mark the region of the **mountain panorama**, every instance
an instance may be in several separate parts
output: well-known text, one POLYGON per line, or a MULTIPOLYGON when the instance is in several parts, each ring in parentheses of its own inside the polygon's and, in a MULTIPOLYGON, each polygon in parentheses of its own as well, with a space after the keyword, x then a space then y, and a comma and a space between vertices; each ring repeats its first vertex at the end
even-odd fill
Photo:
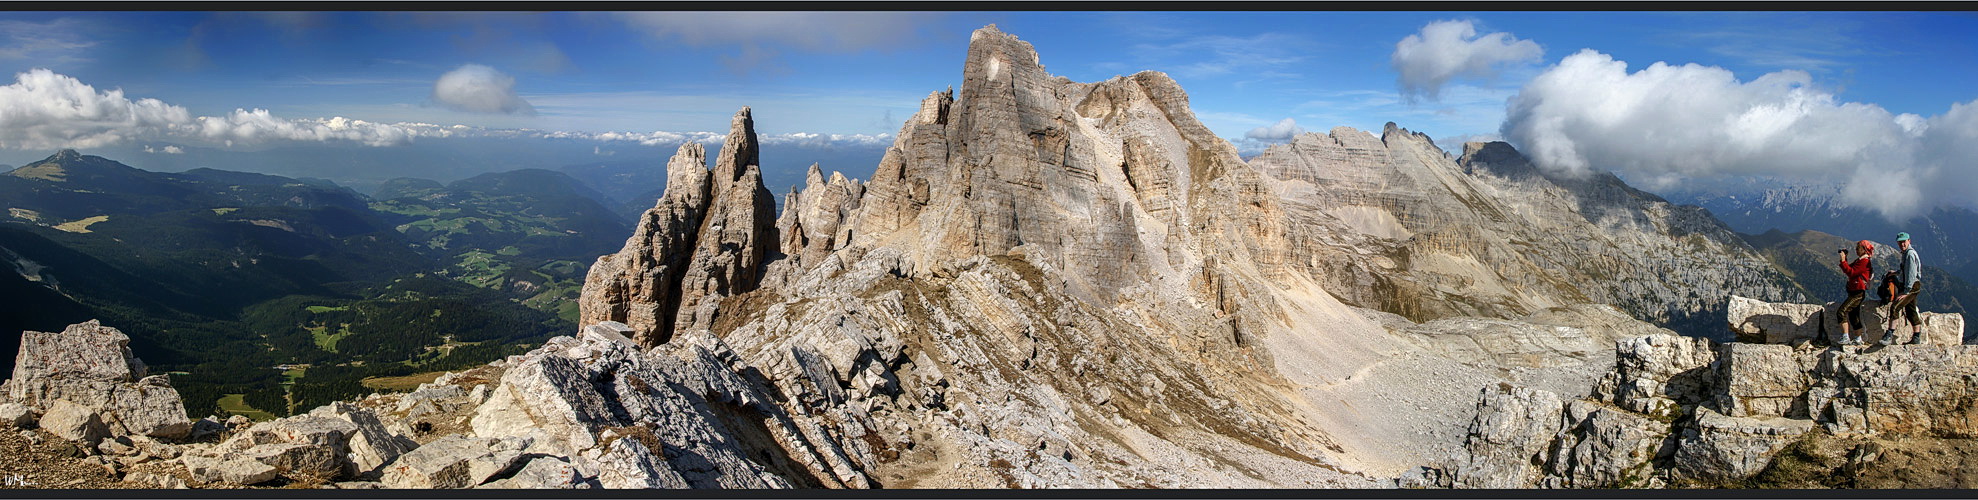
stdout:
POLYGON ((1306 133, 1246 160, 1198 121, 1177 82, 1156 70, 1085 83, 1049 74, 1030 44, 990 26, 973 32, 959 87, 929 93, 865 179, 815 167, 780 203, 764 183, 753 114, 740 108, 718 149, 687 142, 670 159, 658 201, 630 221, 556 171, 457 182, 391 181, 375 199, 323 182, 213 171, 157 175, 70 150, 12 171, 0 188, 14 190, 0 248, 17 272, 8 295, 46 306, 9 313, 23 331, 0 401, 0 471, 12 487, 65 488, 1397 488, 1975 487, 1978 477, 1962 466, 1978 429, 1978 352, 1965 345, 1962 314, 1924 312, 1919 333, 1886 324, 1879 296, 1865 306, 1869 345, 1844 345, 1822 268, 1793 268, 1697 206, 1673 204, 1606 174, 1559 177, 1503 142, 1465 143, 1457 156, 1403 127, 1306 133), (199 353, 204 341, 235 348, 217 357, 314 352, 262 386, 211 375, 231 362, 199 353), (184 226, 184 235, 146 235, 140 228, 184 226), (92 230, 148 245, 103 242, 92 230))

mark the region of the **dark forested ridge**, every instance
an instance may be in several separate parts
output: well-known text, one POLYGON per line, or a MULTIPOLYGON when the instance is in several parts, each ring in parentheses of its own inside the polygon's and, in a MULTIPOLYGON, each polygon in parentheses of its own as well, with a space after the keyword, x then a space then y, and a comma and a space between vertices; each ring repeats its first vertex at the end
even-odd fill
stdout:
POLYGON ((178 173, 151 172, 66 150, 0 176, 0 263, 0 291, 11 303, 0 315, 0 374, 11 370, 20 330, 55 331, 94 317, 131 335, 133 350, 157 371, 171 373, 192 415, 237 413, 279 415, 376 390, 364 381, 467 367, 516 353, 554 334, 573 330, 575 294, 591 260, 623 243, 630 224, 599 202, 605 198, 560 172, 533 170, 482 175, 445 186, 415 179, 386 184, 394 198, 377 200, 329 181, 200 168, 178 173))

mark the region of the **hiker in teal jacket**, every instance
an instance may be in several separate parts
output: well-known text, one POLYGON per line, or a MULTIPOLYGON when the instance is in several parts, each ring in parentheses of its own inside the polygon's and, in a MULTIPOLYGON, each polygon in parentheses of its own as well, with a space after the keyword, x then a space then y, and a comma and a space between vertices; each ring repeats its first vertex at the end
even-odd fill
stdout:
MULTIPOLYGON (((1920 292, 1921 265, 1919 256, 1910 243, 1910 236, 1905 232, 1897 234, 1897 241, 1900 251, 1898 270, 1898 284, 1903 288, 1891 303, 1889 324, 1891 333, 1898 310, 1909 323, 1912 333, 1911 344, 1923 344, 1929 342, 1921 333, 1921 326, 1917 304, 1917 297, 1920 292)), ((1886 345, 1892 344, 1891 335, 1885 333, 1880 343, 1886 345)))

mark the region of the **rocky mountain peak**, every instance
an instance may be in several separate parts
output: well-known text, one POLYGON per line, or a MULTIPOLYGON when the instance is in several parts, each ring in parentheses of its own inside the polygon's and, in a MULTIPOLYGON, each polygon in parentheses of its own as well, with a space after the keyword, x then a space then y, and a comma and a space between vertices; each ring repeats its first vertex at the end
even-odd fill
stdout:
POLYGON ((777 244, 773 195, 763 186, 758 161, 759 150, 749 107, 737 112, 711 172, 706 168, 706 150, 698 143, 683 144, 667 164, 668 184, 655 207, 645 212, 621 252, 601 257, 588 276, 580 297, 580 316, 585 324, 613 320, 631 326, 635 340, 650 346, 666 342, 678 327, 710 327, 721 298, 755 289, 761 282, 764 264, 777 244))
POLYGON ((731 130, 724 140, 722 149, 716 159, 714 173, 717 184, 716 188, 721 189, 741 179, 748 169, 759 169, 759 150, 756 133, 753 126, 752 112, 750 107, 744 106, 731 119, 731 130))
POLYGON ((1517 179, 1541 174, 1536 167, 1523 155, 1507 143, 1499 141, 1489 142, 1466 142, 1462 153, 1457 162, 1464 167, 1467 174, 1487 173, 1501 177, 1517 179))

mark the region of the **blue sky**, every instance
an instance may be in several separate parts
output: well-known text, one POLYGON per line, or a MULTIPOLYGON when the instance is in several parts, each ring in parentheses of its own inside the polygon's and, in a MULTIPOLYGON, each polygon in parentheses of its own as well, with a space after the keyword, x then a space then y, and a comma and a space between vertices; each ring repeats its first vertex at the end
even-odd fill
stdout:
MULTIPOLYGON (((15 95, 0 93, 0 163, 36 159, 57 146, 93 147, 179 144, 220 149, 266 147, 289 141, 345 141, 384 147, 435 137, 433 130, 531 129, 599 140, 600 132, 629 132, 658 148, 725 129, 728 114, 751 105, 763 134, 883 146, 925 94, 957 84, 970 31, 990 23, 1035 45, 1049 71, 1082 82, 1152 69, 1169 73, 1190 93, 1195 111, 1212 130, 1253 153, 1297 130, 1323 132, 1339 125, 1377 132, 1389 120, 1437 139, 1447 148, 1469 138, 1508 138, 1546 166, 1564 171, 1612 170, 1664 185, 1727 175, 1800 175, 1850 182, 1875 167, 1860 158, 1795 156, 1811 136, 1886 133, 1902 152, 1916 197, 1951 195, 1925 190, 1932 181, 1978 179, 1932 176, 1977 169, 1946 159, 1966 150, 1903 123, 1937 123, 1938 136, 1964 122, 1953 106, 1978 100, 1978 16, 1966 13, 1885 13, 1217 12, 462 13, 0 12, 0 75, 24 75, 41 68, 40 93, 25 92, 26 76, 14 76, 15 95), (1655 107, 1750 124, 1769 108, 1801 109, 1787 125, 1758 129, 1781 137, 1647 160, 1625 133, 1654 137, 1711 127, 1656 117, 1655 107), (79 85, 93 98, 134 109, 135 118, 47 108, 51 86, 79 85), (1566 106, 1630 100, 1598 85, 1638 88, 1651 104, 1615 117, 1566 106), (1426 41, 1410 63, 1397 58, 1398 47, 1411 35, 1426 41), (1875 131, 1828 130, 1862 120, 1893 123, 1875 131), (1437 42, 1425 29, 1444 26, 1467 34, 1437 42), (1618 74, 1596 72, 1598 56, 1625 64, 1618 74), (1801 168, 1763 159, 1778 155, 1816 164, 1801 168), (1463 71, 1432 70, 1436 60, 1463 65, 1463 71), (1438 82, 1404 81, 1404 74, 1439 76, 1438 82), (1619 136, 1587 136, 1617 122, 1619 136), (1668 74, 1642 72, 1657 61, 1670 67, 1668 74), (1543 123, 1587 123, 1561 132, 1543 123), (434 127, 386 130, 401 122, 434 127), (1761 90, 1758 80, 1789 82, 1761 90)), ((1734 126, 1664 147, 1745 135, 1734 126)))

